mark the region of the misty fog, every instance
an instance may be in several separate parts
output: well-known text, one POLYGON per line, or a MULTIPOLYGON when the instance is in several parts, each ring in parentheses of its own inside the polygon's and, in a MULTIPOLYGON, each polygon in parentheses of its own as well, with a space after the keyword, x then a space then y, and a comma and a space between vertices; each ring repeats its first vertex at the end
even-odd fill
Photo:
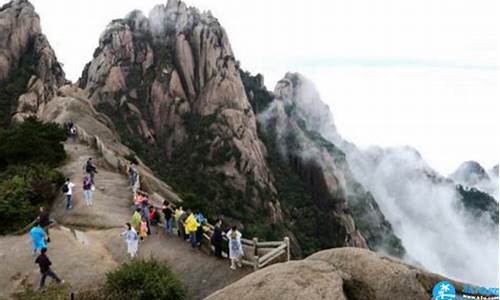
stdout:
MULTIPOLYGON (((277 94, 278 98, 294 102, 298 113, 306 122, 309 129, 317 131, 340 148, 346 153, 348 162, 355 178, 373 194, 382 211, 393 227, 396 235, 400 237, 407 252, 406 260, 434 272, 473 284, 492 286, 498 285, 498 225, 491 223, 487 216, 473 220, 462 208, 453 182, 436 173, 425 161, 415 149, 408 147, 385 149, 375 146, 362 150, 344 139, 337 133, 332 114, 327 105, 323 103, 314 84, 299 74, 293 87, 284 88, 278 83, 275 93, 286 93, 287 95, 277 94)), ((258 120, 265 122, 266 116, 262 114, 258 120)))

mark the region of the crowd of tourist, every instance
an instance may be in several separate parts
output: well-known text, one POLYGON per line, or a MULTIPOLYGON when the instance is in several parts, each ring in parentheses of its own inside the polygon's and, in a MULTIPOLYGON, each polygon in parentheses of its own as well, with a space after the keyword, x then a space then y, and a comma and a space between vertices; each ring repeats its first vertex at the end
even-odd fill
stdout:
POLYGON ((162 231, 169 235, 176 235, 190 244, 192 248, 201 247, 204 235, 207 235, 211 231, 210 244, 213 248, 214 255, 219 258, 224 258, 223 253, 223 248, 224 240, 227 240, 229 252, 228 257, 231 262, 230 268, 235 269, 242 266, 241 261, 243 254, 241 239, 241 235, 236 226, 232 226, 226 233, 223 229, 223 222, 220 218, 216 220, 212 231, 210 228, 207 220, 200 210, 192 208, 185 209, 181 206, 176 206, 165 199, 160 207, 155 207, 150 201, 148 193, 138 190, 135 193, 133 208, 134 211, 129 222, 126 223, 126 229, 122 234, 125 238, 127 246, 127 251, 131 258, 136 258, 140 243, 143 243, 151 233, 151 226, 163 225, 162 231))
MULTIPOLYGON (((151 233, 151 226, 159 226, 166 235, 175 236, 189 243, 193 249, 202 247, 203 236, 211 232, 210 241, 211 248, 216 257, 223 259, 224 242, 227 241, 228 251, 227 257, 231 260, 230 268, 234 270, 238 267, 242 267, 241 261, 243 256, 243 252, 241 240, 241 235, 236 226, 232 226, 226 233, 223 229, 223 222, 220 218, 216 220, 211 231, 207 220, 201 211, 195 208, 189 208, 185 209, 181 206, 177 206, 166 200, 158 207, 154 206, 150 200, 147 192, 137 189, 139 175, 136 163, 131 163, 127 170, 130 188, 134 191, 134 202, 132 206, 133 212, 129 222, 125 223, 125 231, 120 234, 125 238, 128 256, 133 259, 137 256, 140 244, 145 242, 151 233)), ((32 240, 33 251, 32 256, 36 257, 35 262, 39 267, 41 275, 39 287, 43 289, 47 277, 52 277, 58 284, 63 282, 51 268, 52 263, 48 256, 48 245, 50 241, 49 228, 52 224, 48 212, 44 207, 40 207, 39 215, 33 223, 29 233, 32 240)), ((86 206, 93 206, 93 193, 95 189, 95 177, 98 171, 90 156, 83 166, 84 175, 81 187, 86 206)), ((69 177, 65 179, 62 189, 66 210, 73 210, 73 199, 75 184, 69 177)), ((65 125, 71 138, 76 137, 76 126, 71 121, 65 125)))

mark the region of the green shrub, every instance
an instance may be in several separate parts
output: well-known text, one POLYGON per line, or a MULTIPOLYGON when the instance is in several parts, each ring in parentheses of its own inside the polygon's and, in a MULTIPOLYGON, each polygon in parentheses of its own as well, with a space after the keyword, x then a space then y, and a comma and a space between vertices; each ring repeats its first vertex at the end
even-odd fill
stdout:
POLYGON ((124 264, 115 270, 107 274, 107 278, 101 294, 106 295, 107 299, 119 299, 119 295, 127 295, 127 299, 134 300, 147 300, 151 299, 164 300, 186 299, 186 289, 180 281, 176 279, 168 267, 153 259, 150 260, 135 260, 129 263, 124 264))
POLYGON ((30 118, 10 129, 6 130, 0 132, 0 170, 4 169, 9 165, 33 163, 44 163, 54 167, 61 163, 66 157, 64 147, 61 142, 65 141, 67 136, 66 130, 59 125, 54 123, 42 123, 34 118, 30 118))
POLYGON ((63 175, 55 169, 67 157, 62 143, 66 138, 66 130, 54 123, 43 123, 33 118, 29 118, 24 122, 6 130, 0 130, 0 234, 15 231, 30 223, 36 216, 40 205, 49 206, 59 193, 59 188, 64 181, 63 175))
POLYGON ((69 284, 52 284, 52 283, 47 286, 47 288, 42 291, 35 290, 33 287, 29 286, 22 292, 14 296, 14 299, 21 300, 65 300, 70 299, 71 291, 69 284))
POLYGON ((53 200, 58 195, 59 189, 64 180, 63 175, 56 170, 45 165, 35 164, 24 166, 12 166, 2 173, 0 173, 0 234, 6 233, 17 230, 31 222, 37 216, 39 205, 49 206, 53 200))

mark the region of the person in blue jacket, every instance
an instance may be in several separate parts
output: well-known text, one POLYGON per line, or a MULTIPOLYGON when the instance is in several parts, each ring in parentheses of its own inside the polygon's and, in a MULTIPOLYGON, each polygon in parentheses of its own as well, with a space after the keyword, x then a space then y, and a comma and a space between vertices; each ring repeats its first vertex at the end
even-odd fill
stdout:
POLYGON ((32 239, 33 251, 33 256, 36 256, 39 250, 40 252, 42 248, 47 248, 47 244, 46 242, 47 236, 45 232, 38 222, 35 222, 31 230, 30 231, 30 235, 32 239))

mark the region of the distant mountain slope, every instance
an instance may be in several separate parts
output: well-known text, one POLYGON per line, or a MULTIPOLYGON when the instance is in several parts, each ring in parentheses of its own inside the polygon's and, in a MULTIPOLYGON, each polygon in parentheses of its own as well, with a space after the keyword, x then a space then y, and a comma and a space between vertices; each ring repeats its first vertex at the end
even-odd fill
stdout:
MULTIPOLYGON (((293 188, 303 191, 300 196, 322 198, 326 201, 318 206, 304 198, 298 226, 291 210, 283 208, 283 202, 292 200, 282 198, 277 191, 277 185, 291 186, 298 178, 283 177, 272 168, 271 150, 265 146, 258 135, 255 114, 240 77, 240 70, 224 29, 210 13, 203 13, 176 0, 170 0, 167 4, 155 7, 147 18, 136 10, 123 19, 113 20, 101 36, 92 61, 86 66, 79 83, 98 110, 111 118, 123 143, 130 147, 166 181, 188 201, 187 205, 200 206, 210 217, 223 216, 229 221, 243 224, 245 234, 268 239, 282 238, 285 234, 291 236, 296 254, 300 255, 302 248, 308 253, 325 248, 339 246, 355 246, 366 247, 366 243, 356 227, 345 204, 345 194, 341 189, 330 185, 309 185, 299 184, 293 188)), ((296 166, 315 178, 329 180, 332 175, 325 170, 302 162, 296 166)), ((343 174, 334 174, 340 178, 343 174)))
POLYGON ((466 187, 475 188, 488 194, 494 198, 498 201, 499 188, 498 169, 498 165, 487 171, 477 162, 472 161, 468 161, 461 164, 454 173, 448 176, 457 183, 466 187))
POLYGON ((391 225, 384 217, 372 195, 368 192, 353 178, 343 151, 320 135, 317 130, 322 130, 322 125, 330 130, 330 135, 338 138, 334 124, 325 122, 329 119, 329 109, 322 103, 310 103, 317 101, 317 97, 305 97, 299 85, 305 80, 300 74, 288 73, 277 85, 273 95, 265 89, 261 75, 255 76, 242 72, 242 78, 249 98, 259 117, 259 134, 269 150, 269 157, 271 168, 276 175, 278 192, 285 211, 289 212, 291 218, 295 220, 292 224, 301 245, 308 245, 314 240, 318 241, 319 248, 339 247, 347 240, 354 245, 366 245, 372 249, 383 251, 402 258, 405 252, 400 240, 394 235, 391 225), (312 104, 318 108, 319 115, 303 109, 312 104), (294 177, 294 181, 287 180, 294 177))

